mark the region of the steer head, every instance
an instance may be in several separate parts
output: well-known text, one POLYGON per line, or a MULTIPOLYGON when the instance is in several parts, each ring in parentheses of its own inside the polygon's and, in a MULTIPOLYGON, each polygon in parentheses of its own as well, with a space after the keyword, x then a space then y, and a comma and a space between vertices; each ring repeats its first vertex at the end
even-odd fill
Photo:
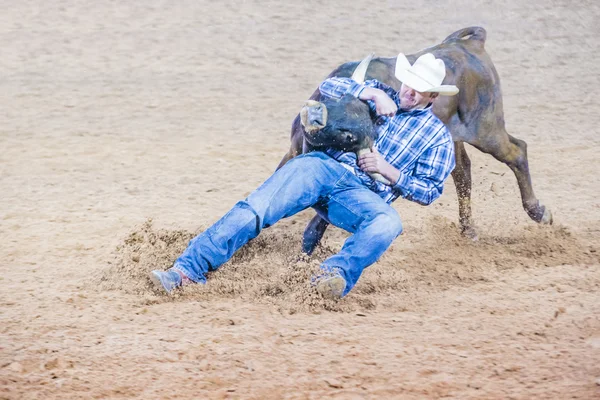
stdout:
MULTIPOLYGON (((300 113, 301 120, 305 133, 304 137, 307 143, 314 148, 332 148, 342 150, 346 152, 356 152, 357 156, 365 152, 370 152, 377 134, 374 128, 374 122, 377 116, 366 103, 351 95, 345 95, 341 99, 327 98, 319 102, 312 100, 306 102, 300 113)), ((351 78, 360 84, 364 83, 365 74, 373 55, 370 55, 359 63, 351 78)), ((388 184, 390 183, 379 174, 369 173, 376 180, 388 184)))
POLYGON ((320 102, 311 100, 307 101, 300 113, 302 124, 305 130, 305 140, 314 148, 330 147, 348 152, 356 152, 364 148, 370 148, 374 141, 375 132, 373 123, 374 117, 366 103, 351 95, 346 95, 339 99, 325 99, 320 102))

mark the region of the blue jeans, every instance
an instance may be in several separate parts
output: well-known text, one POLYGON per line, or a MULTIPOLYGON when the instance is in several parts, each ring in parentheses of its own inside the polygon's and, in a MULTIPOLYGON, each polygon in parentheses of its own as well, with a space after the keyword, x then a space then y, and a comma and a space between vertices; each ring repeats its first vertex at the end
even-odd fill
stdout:
POLYGON ((376 261, 402 231, 402 224, 396 211, 381 198, 362 184, 358 178, 338 162, 322 152, 311 152, 294 158, 276 172, 244 200, 239 202, 215 224, 189 242, 187 249, 175 262, 174 266, 195 282, 206 282, 205 273, 216 269, 231 258, 235 251, 259 234, 261 230, 274 224, 282 218, 289 217, 309 207, 314 207, 320 215, 332 224, 353 233, 345 242, 340 252, 326 259, 320 267, 325 270, 338 269, 346 281, 345 295, 354 287, 364 269, 376 261))

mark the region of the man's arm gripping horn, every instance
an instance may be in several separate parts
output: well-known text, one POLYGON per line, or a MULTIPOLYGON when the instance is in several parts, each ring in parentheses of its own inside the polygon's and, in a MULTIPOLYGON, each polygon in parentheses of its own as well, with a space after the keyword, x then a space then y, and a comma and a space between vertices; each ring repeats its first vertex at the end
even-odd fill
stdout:
MULTIPOLYGON (((374 53, 372 53, 364 58, 359 64, 356 68, 352 75, 351 79, 360 84, 364 84, 365 80, 366 72, 370 63, 374 56, 374 53)), ((390 185, 390 182, 379 173, 368 173, 373 179, 382 183, 386 185, 390 185)), ((360 149, 356 152, 357 158, 361 155, 371 152, 371 145, 367 148, 360 149)))

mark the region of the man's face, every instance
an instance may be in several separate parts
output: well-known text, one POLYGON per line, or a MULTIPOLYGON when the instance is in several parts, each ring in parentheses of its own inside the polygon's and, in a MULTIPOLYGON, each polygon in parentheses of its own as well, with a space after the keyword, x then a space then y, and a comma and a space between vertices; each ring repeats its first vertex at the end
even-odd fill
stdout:
POLYGON ((416 109, 421 109, 426 107, 437 97, 437 93, 423 92, 419 92, 411 88, 403 83, 399 92, 400 96, 401 109, 405 111, 416 109))

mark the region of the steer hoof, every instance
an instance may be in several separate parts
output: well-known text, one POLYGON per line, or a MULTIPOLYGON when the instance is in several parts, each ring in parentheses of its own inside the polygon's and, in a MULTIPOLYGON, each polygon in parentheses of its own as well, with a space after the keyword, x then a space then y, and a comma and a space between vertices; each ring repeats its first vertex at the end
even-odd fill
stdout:
POLYGON ((553 217, 551 212, 547 207, 543 206, 541 206, 544 210, 543 215, 540 221, 539 221, 541 224, 550 225, 553 223, 553 217))
POLYGON ((552 214, 548 208, 538 202, 533 205, 528 206, 524 205, 525 210, 531 219, 540 224, 549 225, 553 223, 553 219, 552 214))
POLYGON ((463 227, 461 231, 462 236, 469 239, 473 241, 478 241, 478 235, 476 231, 473 227, 469 226, 465 226, 467 227, 463 227))
POLYGON ((318 244, 318 243, 303 242, 302 251, 306 256, 311 256, 316 248, 318 244))

